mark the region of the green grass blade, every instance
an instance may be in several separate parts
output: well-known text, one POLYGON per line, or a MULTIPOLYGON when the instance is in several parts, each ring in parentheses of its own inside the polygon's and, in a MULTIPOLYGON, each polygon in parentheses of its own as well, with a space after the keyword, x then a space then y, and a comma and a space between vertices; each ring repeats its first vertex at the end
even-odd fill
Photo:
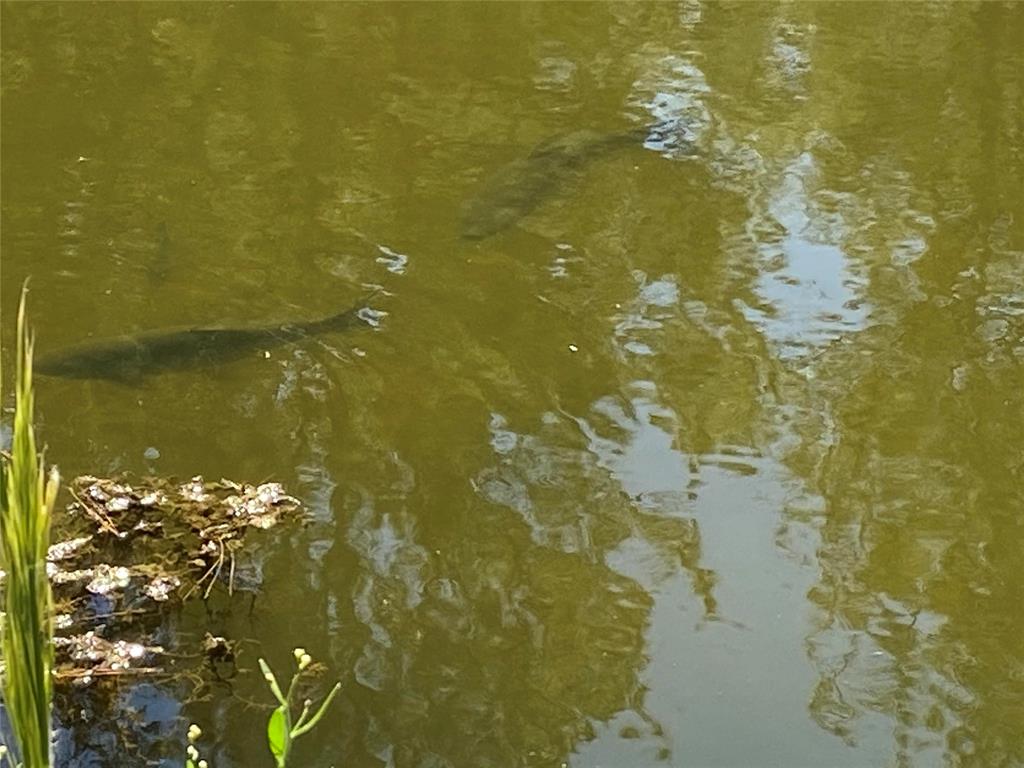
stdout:
POLYGON ((4 703, 25 768, 47 768, 51 763, 51 720, 53 649, 52 599, 45 561, 49 540, 51 515, 58 485, 56 472, 45 478, 41 456, 37 453, 33 424, 34 403, 32 381, 33 341, 25 323, 25 294, 23 290, 18 316, 16 367, 16 404, 11 455, 2 470, 3 479, 0 497, 0 562, 7 574, 4 583, 6 617, 0 635, 5 667, 3 686, 4 703))

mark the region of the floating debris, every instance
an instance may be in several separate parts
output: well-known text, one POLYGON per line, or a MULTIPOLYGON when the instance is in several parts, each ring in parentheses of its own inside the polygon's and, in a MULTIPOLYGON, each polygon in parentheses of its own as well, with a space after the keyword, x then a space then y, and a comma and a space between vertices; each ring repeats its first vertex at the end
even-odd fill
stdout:
POLYGON ((131 571, 123 566, 112 566, 108 564, 102 563, 92 569, 92 580, 86 585, 86 589, 92 594, 107 595, 116 590, 121 590, 128 586, 131 580, 131 571))
MULTIPOLYGON (((183 483, 161 478, 148 478, 137 481, 81 476, 70 484, 73 501, 67 508, 66 527, 82 529, 49 548, 47 567, 59 613, 58 679, 70 679, 81 685, 117 674, 159 672, 160 645, 150 639, 158 633, 162 611, 195 595, 208 597, 217 583, 225 583, 229 593, 233 592, 237 554, 249 529, 268 529, 299 511, 302 505, 278 483, 245 484, 227 480, 208 482, 198 475, 183 483), (119 637, 135 635, 130 641, 119 637), (145 655, 145 663, 135 663, 145 655)), ((201 651, 209 656, 211 650, 204 645, 201 651)))
POLYGON ((65 755, 89 754, 99 733, 110 742, 110 753, 120 755, 151 738, 148 721, 138 721, 139 701, 162 701, 172 704, 208 694, 210 683, 230 680, 236 673, 236 641, 207 633, 206 638, 177 634, 176 612, 191 596, 209 597, 216 588, 231 596, 237 584, 246 589, 259 590, 262 570, 247 563, 243 547, 255 529, 266 529, 286 520, 298 520, 302 504, 277 483, 247 484, 224 480, 209 482, 197 475, 186 481, 157 478, 134 479, 81 476, 69 485, 72 502, 54 518, 54 532, 60 540, 47 550, 47 574, 53 588, 55 621, 55 719, 65 755))
POLYGON ((122 496, 118 496, 107 501, 106 506, 107 510, 114 512, 118 512, 126 510, 131 505, 131 501, 126 497, 122 496))
POLYGON ((203 652, 211 662, 234 661, 236 653, 235 643, 222 636, 215 636, 208 632, 205 635, 202 645, 203 652))
POLYGON ((165 495, 157 490, 146 494, 139 499, 139 504, 143 506, 151 506, 162 503, 166 503, 167 499, 165 495))
POLYGON ((94 570, 90 568, 73 570, 60 570, 56 565, 47 563, 47 573, 53 587, 77 583, 92 579, 94 576, 94 570))
POLYGON ((181 581, 178 577, 172 576, 158 576, 153 579, 143 588, 146 595, 155 601, 160 602, 167 601, 170 597, 181 585, 181 581))
POLYGON ((92 540, 92 535, 84 536, 57 543, 49 547, 46 560, 50 563, 54 563, 66 559, 92 540))
POLYGON ((180 486, 179 489, 180 494, 189 501, 201 503, 209 500, 209 494, 206 493, 202 476, 196 476, 189 482, 180 486))
POLYGON ((155 671, 152 667, 145 666, 155 656, 163 653, 164 649, 159 646, 152 646, 120 640, 112 641, 107 640, 91 630, 84 633, 67 637, 55 637, 55 646, 79 666, 76 674, 70 676, 82 683, 89 682, 97 675, 109 675, 127 671, 133 667, 141 671, 155 671))

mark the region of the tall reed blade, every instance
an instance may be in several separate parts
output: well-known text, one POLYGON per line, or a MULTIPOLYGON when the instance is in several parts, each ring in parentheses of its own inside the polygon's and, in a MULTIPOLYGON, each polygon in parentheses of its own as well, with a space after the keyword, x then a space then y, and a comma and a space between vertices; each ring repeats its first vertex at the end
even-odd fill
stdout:
POLYGON ((33 341, 25 322, 25 293, 23 289, 17 321, 16 400, 11 456, 4 462, 0 492, 0 564, 6 573, 4 581, 5 613, 0 640, 4 663, 3 700, 23 765, 27 768, 45 768, 51 765, 51 727, 53 640, 53 617, 52 596, 46 572, 46 559, 50 533, 50 521, 58 487, 58 475, 54 468, 47 479, 44 475, 42 456, 37 453, 33 425, 32 353, 33 341))

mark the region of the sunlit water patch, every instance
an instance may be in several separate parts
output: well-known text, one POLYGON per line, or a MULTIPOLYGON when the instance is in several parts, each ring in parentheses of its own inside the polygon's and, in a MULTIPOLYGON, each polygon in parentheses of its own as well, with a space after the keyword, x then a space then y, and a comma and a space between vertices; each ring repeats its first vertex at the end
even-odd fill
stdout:
POLYGON ((654 60, 653 66, 646 70, 645 77, 635 82, 629 105, 647 115, 653 130, 645 142, 645 147, 669 157, 690 154, 692 145, 699 143, 712 124, 712 117, 706 99, 711 90, 693 56, 665 52, 650 46, 637 54, 637 58, 648 57, 654 60))
POLYGON ((869 307, 863 303, 864 278, 852 270, 840 243, 808 239, 808 230, 816 214, 809 202, 807 185, 814 183, 815 165, 812 155, 804 153, 783 171, 781 180, 772 192, 766 207, 759 215, 777 223, 781 228, 775 238, 763 238, 772 228, 759 227, 752 220, 750 232, 757 242, 763 270, 756 289, 769 311, 745 307, 746 315, 777 347, 782 358, 798 356, 862 328, 869 315, 869 307))
POLYGON ((626 307, 618 306, 615 317, 614 336, 616 346, 623 352, 632 355, 653 356, 660 345, 656 340, 665 323, 678 315, 679 289, 674 275, 664 275, 658 279, 650 280, 644 272, 635 269, 633 276, 637 289, 637 297, 626 307))

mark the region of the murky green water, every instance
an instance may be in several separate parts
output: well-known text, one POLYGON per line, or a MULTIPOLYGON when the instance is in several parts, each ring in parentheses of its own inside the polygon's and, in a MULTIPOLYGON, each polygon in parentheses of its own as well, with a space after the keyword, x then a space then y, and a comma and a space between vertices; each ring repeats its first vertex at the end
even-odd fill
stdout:
MULTIPOLYGON (((265 580, 257 602, 186 610, 177 630, 247 638, 244 666, 262 653, 281 666, 301 644, 342 676, 344 695, 323 726, 298 746, 302 766, 1018 766, 1024 764, 1024 324, 1024 5, 822 4, 59 5, 3 5, 3 336, 6 371, 19 283, 29 275, 39 351, 145 329, 319 319, 353 305, 376 286, 380 327, 325 334, 210 366, 122 381, 40 379, 39 429, 64 474, 121 471, 281 480, 310 504, 312 524, 263 540, 253 563, 265 580), (647 128, 647 137, 553 158, 543 147, 581 129, 590 142, 647 128)), ((258 674, 245 674, 205 702, 143 707, 138 716, 178 751, 187 721, 204 723, 215 766, 265 766, 262 718, 241 700, 267 700, 258 674)), ((131 753, 97 742, 98 764, 133 764, 131 753)))

